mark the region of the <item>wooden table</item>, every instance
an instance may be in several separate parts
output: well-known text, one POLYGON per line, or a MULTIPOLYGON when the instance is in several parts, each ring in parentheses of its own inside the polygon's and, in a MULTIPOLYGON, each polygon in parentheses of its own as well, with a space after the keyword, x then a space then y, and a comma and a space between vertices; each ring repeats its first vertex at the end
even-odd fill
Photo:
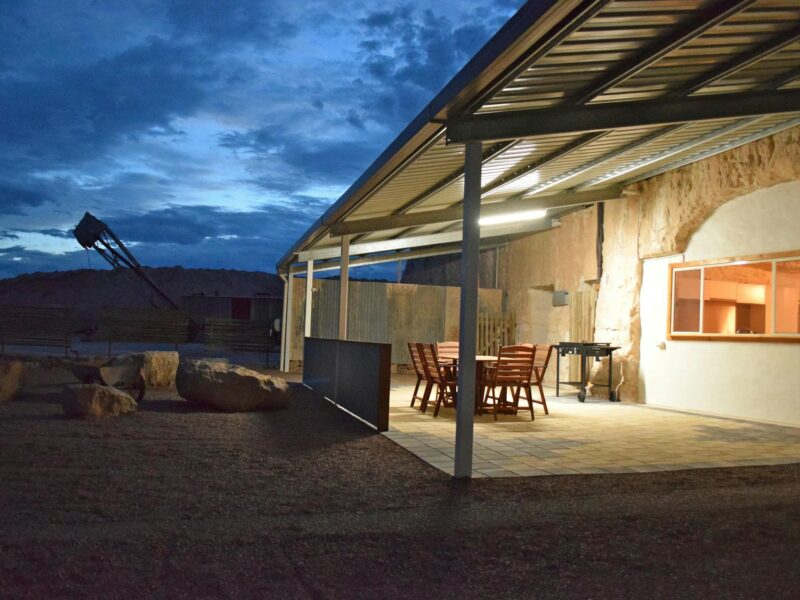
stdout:
MULTIPOLYGON (((474 410, 477 413, 483 401, 483 397, 485 389, 485 383, 484 372, 487 363, 497 362, 498 357, 490 355, 476 355, 476 372, 475 401, 474 410)), ((454 364, 458 364, 458 353, 453 353, 445 352, 438 355, 438 358, 443 361, 448 360, 454 364)))

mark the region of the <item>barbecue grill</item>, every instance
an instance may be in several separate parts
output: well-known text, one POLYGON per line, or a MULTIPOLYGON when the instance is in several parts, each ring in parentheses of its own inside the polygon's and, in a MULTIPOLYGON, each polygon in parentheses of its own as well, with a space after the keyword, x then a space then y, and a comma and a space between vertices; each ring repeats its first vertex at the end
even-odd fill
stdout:
POLYGON ((577 397, 580 402, 584 402, 586 397, 586 390, 589 372, 588 361, 592 359, 597 362, 607 356, 609 360, 609 375, 607 384, 594 384, 594 387, 607 387, 609 391, 609 401, 615 402, 619 400, 613 387, 613 352, 621 347, 612 346, 608 343, 588 342, 560 342, 556 347, 557 351, 556 380, 556 395, 560 396, 560 385, 571 385, 580 387, 577 397), (560 358, 568 355, 581 356, 580 381, 560 381, 560 358))

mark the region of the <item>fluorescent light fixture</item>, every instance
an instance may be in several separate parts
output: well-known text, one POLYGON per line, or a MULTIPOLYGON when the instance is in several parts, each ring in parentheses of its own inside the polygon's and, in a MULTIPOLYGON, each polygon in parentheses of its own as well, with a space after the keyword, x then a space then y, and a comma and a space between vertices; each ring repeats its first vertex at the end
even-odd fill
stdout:
POLYGON ((547 209, 534 209, 497 215, 481 217, 479 220, 479 226, 488 226, 532 220, 543 218, 547 213, 547 209))

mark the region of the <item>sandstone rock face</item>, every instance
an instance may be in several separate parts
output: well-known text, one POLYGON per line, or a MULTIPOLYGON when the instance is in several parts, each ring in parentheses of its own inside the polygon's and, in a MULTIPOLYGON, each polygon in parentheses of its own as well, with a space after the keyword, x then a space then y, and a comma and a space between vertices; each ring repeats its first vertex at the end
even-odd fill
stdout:
POLYGON ((131 396, 122 391, 112 387, 95 384, 77 384, 63 387, 61 404, 65 415, 73 417, 99 417, 116 416, 136 412, 137 404, 131 396))
MULTIPOLYGON (((614 378, 619 381, 617 357, 622 360, 625 379, 621 392, 623 400, 637 401, 641 327, 639 308, 639 293, 642 282, 642 260, 684 252, 691 237, 706 220, 724 203, 753 191, 800 178, 800 127, 796 127, 635 184, 630 190, 640 193, 638 198, 606 203, 603 279, 598 299, 594 339, 611 342, 622 347, 615 357, 614 378)), ((601 383, 607 380, 608 365, 604 364, 592 372, 592 380, 601 383)))
MULTIPOLYGON (((642 278, 642 263, 638 256, 638 216, 639 202, 636 198, 606 203, 603 251, 603 270, 595 316, 595 340, 621 347, 614 355, 614 386, 620 381, 620 362, 624 373, 625 382, 620 390, 621 398, 628 401, 638 401, 638 375, 640 324, 639 295, 642 278)), ((591 381, 602 384, 608 382, 608 361, 604 360, 592 369, 591 381)), ((597 388, 596 393, 604 397, 609 391, 605 388, 597 388)))
POLYGON ((800 179, 800 126, 787 130, 641 182, 634 189, 640 193, 641 215, 639 257, 643 259, 684 252, 692 235, 715 210, 730 200, 776 184, 800 179))
POLYGON ((150 351, 144 353, 143 365, 145 382, 148 387, 174 387, 179 361, 179 356, 178 352, 170 351, 150 351))
POLYGON ((188 401, 203 406, 208 406, 224 412, 244 412, 257 410, 287 408, 289 400, 289 385, 282 379, 266 375, 241 367, 218 362, 204 361, 182 361, 177 370, 176 385, 179 395, 188 401))
POLYGON ((0 362, 0 402, 4 402, 13 398, 23 387, 23 363, 20 361, 10 361, 6 362, 0 362))

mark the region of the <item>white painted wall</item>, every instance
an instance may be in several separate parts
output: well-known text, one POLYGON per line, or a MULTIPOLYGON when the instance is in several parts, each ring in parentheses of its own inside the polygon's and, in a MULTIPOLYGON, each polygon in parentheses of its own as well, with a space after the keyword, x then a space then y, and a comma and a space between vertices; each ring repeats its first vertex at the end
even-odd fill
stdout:
POLYGON ((701 226, 691 239, 684 255, 644 261, 641 307, 640 401, 653 405, 791 425, 800 426, 800 344, 736 342, 666 341, 669 263, 796 250, 800 250, 800 181, 782 184, 734 199, 721 207, 701 226), (657 347, 664 341, 665 349, 657 347))

